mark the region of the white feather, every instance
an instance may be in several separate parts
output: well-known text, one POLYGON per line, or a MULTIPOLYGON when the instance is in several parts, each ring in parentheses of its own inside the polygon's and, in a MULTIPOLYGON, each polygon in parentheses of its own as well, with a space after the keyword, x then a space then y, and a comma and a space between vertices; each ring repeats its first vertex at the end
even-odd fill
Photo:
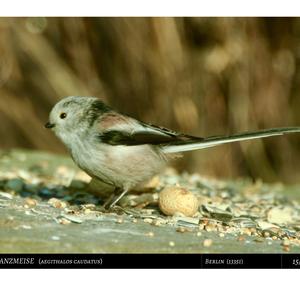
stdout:
POLYGON ((218 137, 212 137, 193 143, 178 144, 168 145, 162 147, 163 153, 175 153, 196 150, 221 145, 227 143, 249 140, 253 139, 262 138, 281 135, 291 133, 300 133, 300 127, 291 127, 289 128, 278 128, 272 129, 253 132, 249 132, 230 136, 218 137))

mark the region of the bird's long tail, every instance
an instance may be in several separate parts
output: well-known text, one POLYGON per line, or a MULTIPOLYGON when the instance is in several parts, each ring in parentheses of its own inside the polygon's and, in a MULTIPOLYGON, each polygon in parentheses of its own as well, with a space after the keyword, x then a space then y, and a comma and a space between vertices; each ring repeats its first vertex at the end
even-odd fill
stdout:
POLYGON ((287 127, 285 128, 274 128, 270 129, 251 132, 247 132, 233 135, 229 136, 221 136, 211 137, 200 139, 191 140, 183 142, 177 142, 163 146, 162 149, 164 153, 175 153, 187 151, 197 150, 224 144, 227 143, 235 142, 254 139, 282 135, 292 133, 300 133, 300 127, 287 127))

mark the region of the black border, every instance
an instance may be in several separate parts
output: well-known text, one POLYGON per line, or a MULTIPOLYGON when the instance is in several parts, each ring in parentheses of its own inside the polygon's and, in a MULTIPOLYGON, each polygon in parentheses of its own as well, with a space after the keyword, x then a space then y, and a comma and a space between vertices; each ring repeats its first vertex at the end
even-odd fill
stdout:
POLYGON ((77 254, 0 254, 0 268, 29 269, 29 268, 40 269, 99 269, 275 269, 300 268, 300 254, 122 254, 81 254, 77 254))

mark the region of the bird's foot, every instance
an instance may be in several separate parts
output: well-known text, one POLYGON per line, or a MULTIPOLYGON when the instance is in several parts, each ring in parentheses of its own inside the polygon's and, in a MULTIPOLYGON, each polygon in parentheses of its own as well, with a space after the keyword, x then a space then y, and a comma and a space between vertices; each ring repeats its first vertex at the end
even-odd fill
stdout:
POLYGON ((110 199, 105 202, 103 206, 106 210, 110 211, 115 210, 113 209, 117 207, 115 206, 120 199, 129 191, 127 190, 122 190, 122 192, 121 193, 117 195, 113 195, 110 199))

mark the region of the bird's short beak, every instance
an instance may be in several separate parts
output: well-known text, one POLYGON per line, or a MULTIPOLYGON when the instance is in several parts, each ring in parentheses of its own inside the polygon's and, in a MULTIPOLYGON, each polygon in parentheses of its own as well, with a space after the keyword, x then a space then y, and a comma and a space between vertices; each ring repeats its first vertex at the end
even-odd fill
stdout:
POLYGON ((52 123, 48 122, 45 124, 45 128, 49 129, 55 127, 55 124, 50 124, 52 123))

